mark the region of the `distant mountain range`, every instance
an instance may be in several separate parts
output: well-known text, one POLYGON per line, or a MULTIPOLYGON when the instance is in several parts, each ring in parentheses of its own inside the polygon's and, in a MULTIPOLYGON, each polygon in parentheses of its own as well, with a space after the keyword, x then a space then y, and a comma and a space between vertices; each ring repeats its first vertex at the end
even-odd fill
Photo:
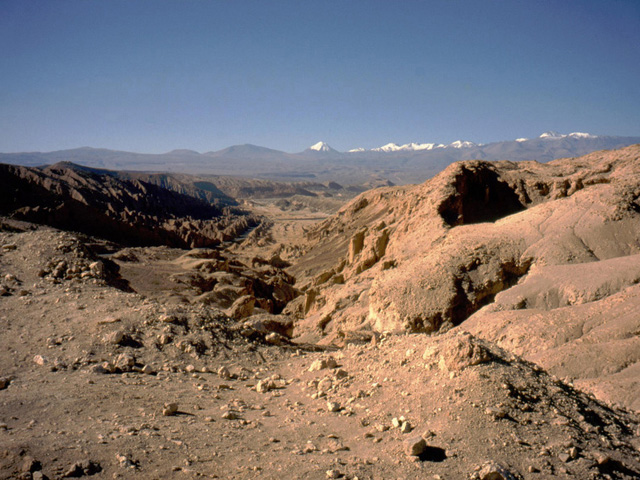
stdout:
POLYGON ((147 154, 86 147, 69 150, 47 152, 0 153, 0 163, 34 166, 47 165, 65 161, 96 168, 135 171, 230 175, 286 181, 302 180, 309 181, 339 180, 343 184, 358 184, 388 180, 397 184, 422 182, 455 161, 477 159, 547 162, 559 158, 580 156, 598 150, 622 148, 640 142, 640 137, 601 136, 578 132, 567 134, 546 132, 536 138, 480 144, 467 141, 457 141, 447 145, 439 143, 411 143, 400 145, 393 143, 369 150, 359 148, 344 152, 337 151, 324 142, 319 142, 300 153, 289 153, 249 144, 232 146, 222 150, 202 153, 191 150, 175 150, 161 154, 147 154))

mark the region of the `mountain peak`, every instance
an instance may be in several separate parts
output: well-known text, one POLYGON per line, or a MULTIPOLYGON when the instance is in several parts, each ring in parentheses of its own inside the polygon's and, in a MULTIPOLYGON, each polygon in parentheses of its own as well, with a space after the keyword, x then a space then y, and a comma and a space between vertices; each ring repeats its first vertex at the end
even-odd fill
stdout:
POLYGON ((322 141, 319 142, 309 147, 309 150, 320 152, 335 152, 335 150, 326 143, 322 141))
POLYGON ((567 134, 561 134, 555 131, 548 131, 541 134, 539 138, 553 139, 570 138, 583 138, 581 139, 590 138, 597 138, 597 136, 588 133, 580 132, 575 132, 567 134))
POLYGON ((566 135, 563 135, 556 131, 548 131, 543 133, 542 133, 539 138, 544 138, 553 139, 562 138, 566 135))
POLYGON ((467 141, 457 140, 448 145, 448 147, 456 148, 460 149, 461 148, 468 148, 473 147, 478 145, 473 142, 469 141, 467 141))

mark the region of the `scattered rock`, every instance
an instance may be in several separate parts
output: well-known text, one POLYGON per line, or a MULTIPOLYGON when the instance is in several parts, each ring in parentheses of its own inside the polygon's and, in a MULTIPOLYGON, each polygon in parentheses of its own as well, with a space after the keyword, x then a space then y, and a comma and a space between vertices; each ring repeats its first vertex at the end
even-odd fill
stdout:
POLYGON ((63 474, 63 478, 74 478, 93 475, 102 471, 101 465, 97 462, 89 460, 83 460, 85 461, 78 462, 73 465, 63 474))
POLYGON ((407 456, 419 456, 425 453, 427 449, 427 445, 425 440, 420 436, 415 436, 404 440, 404 450, 407 456))
POLYGON ((224 412, 221 417, 222 419, 231 420, 235 420, 239 418, 237 414, 234 412, 230 410, 228 410, 224 412))
POLYGON ((21 472, 29 472, 31 473, 42 469, 42 464, 31 456, 29 455, 24 457, 21 467, 21 472))
POLYGON ((410 422, 406 421, 401 424, 400 429, 401 433, 406 434, 406 433, 410 433, 413 429, 413 427, 410 422))
POLYGON ((233 376, 229 370, 226 366, 222 366, 217 370, 217 374, 221 379, 228 380, 234 378, 233 376))
POLYGON ((253 314, 254 309, 256 301, 255 297, 251 295, 244 295, 237 299, 228 310, 228 315, 232 318, 238 320, 249 317, 253 314))
POLYGON ((479 480, 520 480, 520 476, 507 468, 497 463, 490 462, 482 466, 475 477, 479 480))
POLYGON ((178 410, 178 404, 176 403, 165 403, 162 412, 163 416, 173 416, 177 414, 178 410))
POLYGON ((337 367, 338 365, 335 359, 331 355, 329 357, 318 359, 313 362, 309 368, 310 373, 311 372, 329 368, 331 369, 337 367))
POLYGON ((572 459, 569 453, 563 452, 558 455, 558 458, 561 462, 566 463, 570 461, 572 459))
POLYGON ((606 465, 612 461, 611 457, 608 455, 602 452, 596 452, 594 456, 594 460, 595 460, 597 464, 601 466, 606 465))
POLYGON ((43 366, 47 364, 48 362, 48 358, 42 355, 35 355, 33 358, 34 363, 38 365, 43 366))
POLYGON ((118 355, 116 359, 115 366, 116 368, 122 370, 120 371, 126 372, 131 371, 135 364, 135 357, 128 353, 123 353, 118 355))
POLYGON ((281 345, 283 344, 285 340, 283 336, 275 332, 271 332, 265 336, 265 341, 273 345, 281 345))
POLYGON ((116 345, 120 345, 124 341, 126 336, 124 331, 120 330, 115 330, 117 331, 110 332, 104 335, 103 339, 105 343, 110 344, 116 345))
POLYGON ((452 340, 446 343, 440 353, 440 365, 450 371, 458 371, 468 367, 491 361, 492 356, 488 349, 478 340, 470 334, 463 332, 452 340))
POLYGON ((116 456, 115 456, 119 466, 122 468, 129 468, 133 469, 137 468, 137 462, 136 462, 129 457, 129 456, 117 453, 116 456))

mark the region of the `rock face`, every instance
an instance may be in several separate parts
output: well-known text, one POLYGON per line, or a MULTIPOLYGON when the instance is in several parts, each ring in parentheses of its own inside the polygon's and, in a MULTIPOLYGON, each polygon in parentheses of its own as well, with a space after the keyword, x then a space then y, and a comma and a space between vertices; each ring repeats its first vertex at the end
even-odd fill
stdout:
MULTIPOLYGON (((311 331, 331 337, 341 331, 358 329, 398 332, 429 332, 459 324, 500 295, 517 305, 518 289, 535 287, 514 287, 530 273, 532 286, 535 273, 544 268, 605 261, 640 253, 640 146, 633 146, 617 151, 596 153, 576 159, 563 159, 548 164, 470 161, 453 164, 436 177, 419 186, 386 188, 364 193, 335 215, 309 232, 309 240, 314 245, 293 270, 298 277, 308 274, 317 278, 306 289, 306 304, 299 306, 299 335, 311 331)), ((585 280, 584 293, 564 291, 529 300, 550 305, 600 298, 636 281, 637 268, 629 263, 621 276, 612 272, 616 279, 596 287, 597 279, 585 280)), ((600 271, 595 265, 590 272, 600 271)))
POLYGON ((175 192, 154 184, 135 179, 129 180, 119 179, 115 172, 87 168, 67 163, 61 163, 41 169, 4 165, 0 165, 0 214, 19 219, 85 233, 112 240, 124 245, 166 245, 185 248, 212 246, 233 239, 260 222, 257 218, 229 208, 222 209, 202 199, 175 192))

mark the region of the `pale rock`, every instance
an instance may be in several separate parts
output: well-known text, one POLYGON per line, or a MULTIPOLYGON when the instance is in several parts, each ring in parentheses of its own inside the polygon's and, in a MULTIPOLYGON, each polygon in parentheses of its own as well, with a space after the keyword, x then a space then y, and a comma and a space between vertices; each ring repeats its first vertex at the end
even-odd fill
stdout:
POLYGON ((119 369, 123 371, 130 371, 135 364, 135 357, 128 353, 123 353, 118 355, 115 362, 115 366, 119 369))
POLYGON ((480 480, 518 480, 518 476, 510 471, 509 469, 497 463, 489 462, 481 467, 477 474, 477 478, 480 480))
POLYGON ((275 345, 282 345, 284 341, 284 337, 281 335, 275 332, 271 332, 265 336, 265 341, 270 344, 275 345))
POLYGON ((44 356, 40 355, 35 355, 33 358, 34 363, 38 365, 43 366, 47 364, 48 363, 48 359, 44 356))
POLYGON ((413 427, 410 422, 406 421, 405 421, 401 424, 400 429, 401 433, 405 434, 411 432, 413 429, 413 427))
POLYGON ((336 368, 338 365, 335 359, 331 355, 329 357, 318 359, 313 362, 309 368, 310 373, 311 372, 329 368, 330 369, 336 368))
POLYGON ((121 330, 117 330, 106 334, 103 338, 105 343, 110 344, 117 345, 122 343, 125 338, 125 333, 121 330))
POLYGON ((261 393, 265 393, 275 388, 275 385, 273 381, 269 380, 261 380, 257 382, 256 387, 256 392, 261 393))
POLYGON ((451 371, 457 371, 472 366, 491 361, 492 355, 484 345, 472 335, 466 332, 462 332, 445 344, 440 352, 440 364, 441 368, 451 371))
POLYGON ((136 463, 130 458, 126 455, 121 454, 117 453, 115 456, 118 463, 121 468, 134 468, 136 467, 136 463))

